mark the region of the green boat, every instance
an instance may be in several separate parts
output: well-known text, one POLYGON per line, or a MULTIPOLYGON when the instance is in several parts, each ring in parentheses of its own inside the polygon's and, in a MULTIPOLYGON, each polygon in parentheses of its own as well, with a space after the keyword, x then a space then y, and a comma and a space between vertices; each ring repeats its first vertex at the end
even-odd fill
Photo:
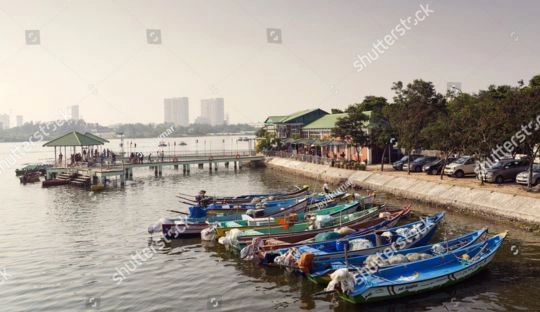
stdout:
MULTIPOLYGON (((309 227, 312 225, 308 222, 299 223, 288 226, 278 225, 280 226, 274 226, 260 227, 256 229, 252 229, 243 231, 241 236, 251 236, 249 237, 258 236, 284 234, 303 232, 309 230, 315 230, 309 227)), ((374 213, 380 209, 380 207, 375 207, 357 212, 351 213, 346 215, 334 216, 329 220, 323 223, 320 229, 331 229, 342 224, 353 222, 356 220, 361 219, 368 215, 370 215, 374 213)))
POLYGON ((357 210, 360 204, 360 201, 351 201, 351 202, 327 208, 320 209, 307 212, 302 212, 290 215, 283 218, 247 218, 243 220, 227 221, 219 222, 216 229, 217 237, 224 236, 229 231, 234 228, 244 231, 251 229, 256 229, 272 227, 282 227, 288 224, 290 228, 293 223, 300 224, 310 224, 307 222, 297 223, 299 219, 301 221, 308 219, 312 216, 318 215, 323 216, 325 215, 330 216, 341 214, 345 215, 357 210))

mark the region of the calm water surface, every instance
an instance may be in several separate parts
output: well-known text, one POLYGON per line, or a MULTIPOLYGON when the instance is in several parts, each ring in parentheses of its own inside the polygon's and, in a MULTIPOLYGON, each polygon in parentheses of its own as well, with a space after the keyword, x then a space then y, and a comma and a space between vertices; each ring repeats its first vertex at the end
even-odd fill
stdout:
MULTIPOLYGON (((313 295, 323 289, 303 278, 276 268, 265 268, 240 260, 217 244, 196 239, 176 242, 161 250, 156 246, 157 236, 149 237, 147 226, 170 214, 167 209, 185 209, 174 196, 179 192, 193 194, 203 188, 212 194, 234 195, 239 193, 283 191, 294 185, 308 184, 320 189, 320 183, 278 174, 268 169, 241 170, 237 173, 223 168, 213 174, 193 168, 189 177, 171 169, 166 169, 162 178, 154 178, 152 170, 140 169, 134 171, 135 183, 124 188, 113 189, 97 194, 70 187, 42 189, 39 184, 22 186, 15 177, 13 170, 22 163, 52 157, 52 152, 38 149, 24 155, 12 169, 0 175, 2 190, 0 214, 0 311, 273 311, 321 310, 326 311, 517 311, 524 310, 539 311, 540 239, 530 234, 492 221, 449 213, 436 238, 456 235, 487 225, 492 233, 510 229, 510 237, 487 270, 461 284, 432 293, 386 303, 359 307, 337 300, 331 295, 319 297, 313 295), (131 257, 153 245, 158 252, 140 262, 133 271, 120 282, 112 278, 123 267, 130 266, 131 257)), ((441 209, 415 204, 416 215, 430 214, 441 209)), ((0 159, 5 159, 16 144, 0 144, 0 159)), ((150 140, 139 140, 139 145, 154 149, 150 140)), ((394 205, 407 204, 405 200, 387 198, 394 205)), ((233 150, 237 147, 232 140, 230 145, 233 150)))

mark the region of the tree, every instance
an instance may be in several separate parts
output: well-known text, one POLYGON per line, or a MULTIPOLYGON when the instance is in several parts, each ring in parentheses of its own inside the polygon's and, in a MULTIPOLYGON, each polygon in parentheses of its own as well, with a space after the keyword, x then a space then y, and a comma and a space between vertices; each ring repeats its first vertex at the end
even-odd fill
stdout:
POLYGON ((365 130, 367 122, 369 118, 364 112, 362 104, 352 104, 345 111, 347 115, 337 120, 335 128, 333 128, 332 133, 333 136, 342 138, 350 144, 355 146, 358 159, 359 159, 359 147, 367 145, 368 137, 365 130))
POLYGON ((410 173, 410 157, 412 150, 426 145, 427 142, 425 133, 421 133, 423 129, 428 127, 446 109, 446 101, 441 93, 437 93, 432 83, 421 80, 415 80, 404 88, 402 81, 395 82, 392 88, 396 94, 394 98, 394 109, 390 110, 389 118, 399 137, 398 142, 401 147, 405 148, 409 157, 408 175, 410 173))
POLYGON ((343 110, 334 108, 331 109, 331 114, 338 114, 343 113, 343 110))

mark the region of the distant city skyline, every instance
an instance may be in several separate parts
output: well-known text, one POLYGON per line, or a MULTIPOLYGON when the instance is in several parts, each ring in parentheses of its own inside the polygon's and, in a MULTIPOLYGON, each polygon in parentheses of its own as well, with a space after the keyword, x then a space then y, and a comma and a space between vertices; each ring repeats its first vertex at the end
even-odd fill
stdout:
POLYGON ((185 97, 176 97, 172 98, 168 98, 164 99, 164 123, 171 123, 184 127, 189 125, 189 98, 185 97))
MULTIPOLYGON (((159 5, 146 1, 72 2, 31 0, 24 2, 0 2, 0 113, 24 116, 25 121, 45 121, 60 119, 66 107, 78 105, 83 120, 104 125, 123 123, 161 123, 163 119, 163 99, 176 95, 188 97, 191 103, 200 103, 202 99, 225 98, 231 124, 260 122, 270 115, 279 115, 308 108, 343 109, 368 95, 385 96, 390 102, 395 93, 390 89, 395 81, 408 83, 418 78, 433 82, 438 92, 445 93, 449 82, 462 86, 462 92, 476 92, 493 84, 517 85, 518 80, 528 80, 540 72, 540 42, 535 38, 540 22, 536 17, 540 2, 528 0, 513 2, 479 0, 475 1, 327 1, 323 0, 271 1, 229 0, 219 1, 162 1, 159 5), (408 22, 409 16, 422 22, 408 22), (150 37, 147 30, 159 30, 150 37)), ((200 115, 197 106, 192 104, 189 120, 193 121, 200 115)))
POLYGON ((224 104, 224 98, 210 98, 208 99, 201 99, 201 114, 200 116, 202 120, 208 121, 211 126, 223 125, 225 123, 224 104))

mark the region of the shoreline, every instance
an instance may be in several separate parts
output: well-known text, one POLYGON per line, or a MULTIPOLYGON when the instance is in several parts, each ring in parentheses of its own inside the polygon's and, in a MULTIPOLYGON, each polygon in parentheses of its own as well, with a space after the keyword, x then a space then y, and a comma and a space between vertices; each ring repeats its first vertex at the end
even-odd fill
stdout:
POLYGON ((268 168, 302 176, 339 185, 348 180, 357 186, 373 190, 392 194, 392 195, 443 207, 444 209, 458 211, 462 213, 486 217, 495 221, 508 222, 526 230, 535 232, 540 230, 540 198, 531 197, 475 187, 455 185, 448 179, 438 182, 417 178, 413 175, 404 176, 380 171, 361 171, 331 167, 324 165, 298 161, 290 159, 274 157, 266 157, 266 163, 268 168))

